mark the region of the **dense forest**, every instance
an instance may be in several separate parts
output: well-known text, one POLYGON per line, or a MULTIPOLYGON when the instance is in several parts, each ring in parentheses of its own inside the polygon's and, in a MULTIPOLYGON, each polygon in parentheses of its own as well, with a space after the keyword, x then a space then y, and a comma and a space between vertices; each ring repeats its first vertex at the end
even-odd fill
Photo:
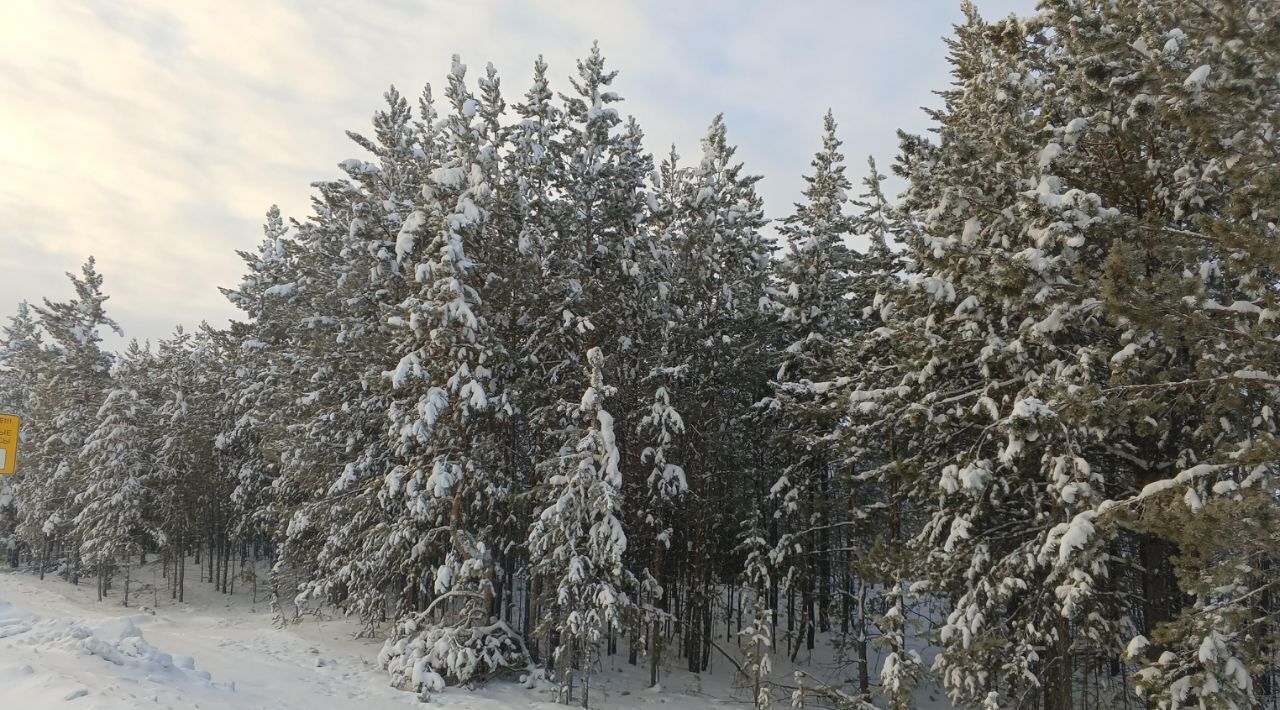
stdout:
POLYGON ((108 353, 100 336, 114 324, 94 260, 71 276, 75 298, 20 305, 0 336, 0 410, 24 417, 19 475, 0 479, 0 542, 13 566, 127 595, 130 567, 160 558, 175 599, 197 581, 228 590, 258 559, 271 562, 270 592, 282 621, 319 610, 352 615, 387 641, 379 658, 398 686, 420 690, 541 667, 567 702, 587 702, 594 658, 618 653, 658 675, 673 664, 697 673, 731 645, 756 706, 806 701, 769 675, 771 660, 833 642, 850 668, 845 686, 809 685, 826 706, 910 708, 917 683, 938 683, 958 706, 990 708, 1280 708, 1280 438, 1280 8, 1274 0, 1045 1, 1034 16, 985 21, 971 5, 948 41, 953 82, 939 91, 932 135, 902 135, 892 168, 906 189, 887 197, 880 167, 847 166, 834 116, 822 118, 802 201, 772 221, 719 116, 691 158, 647 153, 639 122, 619 113, 614 72, 595 47, 556 91, 540 58, 527 91, 512 98, 491 66, 476 73, 456 59, 438 96, 428 86, 414 102, 391 88, 368 134, 348 133, 365 157, 341 162, 344 178, 315 183, 311 214, 293 221, 270 209, 258 248, 242 252, 244 279, 223 293, 244 313, 240 320, 108 353), (927 629, 925 603, 946 609, 927 629))

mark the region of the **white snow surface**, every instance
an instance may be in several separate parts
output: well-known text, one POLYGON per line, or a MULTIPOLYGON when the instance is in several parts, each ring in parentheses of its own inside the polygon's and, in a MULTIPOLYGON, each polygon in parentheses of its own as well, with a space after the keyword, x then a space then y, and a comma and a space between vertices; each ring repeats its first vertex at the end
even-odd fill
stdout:
MULTIPOLYGON (((0 571, 0 708, 30 710, 120 710, 142 708, 222 710, 386 710, 392 708, 445 708, 455 710, 496 710, 507 708, 562 710, 567 706, 550 702, 553 689, 544 683, 530 690, 514 682, 493 681, 476 689, 450 688, 426 698, 390 687, 387 673, 375 663, 382 638, 357 638, 358 624, 345 618, 305 618, 299 623, 277 626, 261 589, 255 597, 247 581, 231 596, 215 593, 209 584, 196 581, 196 566, 189 560, 186 604, 169 601, 155 565, 135 571, 130 608, 121 607, 118 588, 102 602, 96 602, 92 578, 75 587, 54 576, 42 581, 26 573, 0 571)), ((710 673, 695 675, 680 669, 680 660, 664 666, 659 689, 648 689, 648 667, 627 665, 625 650, 617 655, 603 657, 592 679, 590 708, 689 710, 712 707, 742 707, 749 691, 734 682, 732 670, 717 653, 710 673)), ((835 670, 830 648, 820 643, 816 658, 801 651, 802 666, 821 675, 847 675, 851 669, 835 670)), ((941 710, 951 707, 936 688, 927 684, 916 693, 915 708, 941 710)), ((776 648, 773 679, 790 684, 793 667, 776 648)), ((878 675, 882 652, 873 646, 873 678, 878 675)), ((775 688, 774 699, 781 707, 789 693, 775 688)), ((719 644, 736 653, 735 644, 725 642, 721 628, 719 644)))
POLYGON ((1184 81, 1184 85, 1193 89, 1197 89, 1201 87, 1208 78, 1211 72, 1211 65, 1201 65, 1194 70, 1184 81))
MULTIPOLYGON (((233 599, 213 592, 204 584, 188 584, 188 604, 171 604, 162 598, 154 614, 139 607, 123 608, 117 595, 101 603, 94 601, 93 580, 76 588, 55 577, 42 582, 25 574, 1 573, 0 578, 0 708, 107 710, 154 708, 221 710, 316 710, 358 708, 362 710, 425 707, 416 694, 390 688, 387 675, 374 662, 381 640, 354 638, 357 628, 346 620, 306 621, 283 628, 273 626, 271 613, 260 595, 257 605, 238 592, 233 599)), ((426 707, 485 710, 514 707, 563 707, 541 702, 535 692, 510 684, 495 684, 477 693, 456 688, 434 696, 426 707)), ((136 601, 152 603, 152 593, 145 592, 136 601)))

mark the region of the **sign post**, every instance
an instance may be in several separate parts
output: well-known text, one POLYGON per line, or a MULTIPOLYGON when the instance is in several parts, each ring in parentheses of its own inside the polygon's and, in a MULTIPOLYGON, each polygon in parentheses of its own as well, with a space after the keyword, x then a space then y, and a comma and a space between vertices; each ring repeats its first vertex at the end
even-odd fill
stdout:
POLYGON ((0 475, 10 475, 15 473, 18 448, 20 418, 14 415, 0 414, 0 475))

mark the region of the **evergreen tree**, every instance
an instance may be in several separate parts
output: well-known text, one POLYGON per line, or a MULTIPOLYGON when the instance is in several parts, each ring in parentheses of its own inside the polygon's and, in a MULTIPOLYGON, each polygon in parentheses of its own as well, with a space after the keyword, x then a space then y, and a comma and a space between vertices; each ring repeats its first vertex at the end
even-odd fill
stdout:
MULTIPOLYGON (((213 474, 215 437, 212 413, 201 401, 202 376, 205 371, 196 355, 197 344, 193 335, 178 327, 172 337, 159 343, 152 366, 157 374, 153 404, 158 420, 151 433, 155 446, 154 458, 143 480, 144 487, 153 492, 150 504, 157 539, 175 570, 171 595, 181 602, 185 597, 185 562, 188 550, 197 549, 202 541, 208 546, 207 554, 220 560, 226 554, 224 534, 227 523, 222 507, 229 496, 229 486, 224 488, 213 474)), ((209 566, 211 579, 222 589, 221 575, 213 575, 214 565, 211 559, 209 566)))
POLYGON ((285 534, 280 563, 309 570, 295 602, 336 603, 371 625, 386 618, 387 592, 398 583, 398 569, 374 557, 382 542, 377 531, 387 518, 375 494, 396 461, 385 432, 389 393, 383 374, 390 368, 395 332, 385 319, 406 292, 401 264, 396 260, 397 245, 418 227, 413 216, 431 145, 424 148, 407 102, 393 87, 384 96, 388 106, 374 116, 375 139, 350 132, 352 139, 375 156, 378 163, 350 160, 342 163, 349 179, 321 184, 311 219, 301 224, 293 238, 300 249, 296 268, 300 275, 292 306, 297 310, 287 349, 292 376, 305 379, 306 395, 287 403, 290 421, 280 473, 273 487, 290 495, 279 503, 285 534))
POLYGON ((387 475, 379 496, 397 514, 385 535, 387 543, 413 546, 403 563, 406 568, 435 564, 430 580, 409 576, 415 588, 425 582, 436 597, 423 611, 403 616, 381 657, 401 682, 421 684, 410 670, 421 657, 435 672, 457 682, 523 663, 524 649, 504 622, 491 623, 489 615, 495 595, 495 554, 504 547, 493 534, 511 492, 501 444, 501 421, 513 411, 502 375, 505 350, 490 324, 491 310, 484 297, 493 228, 493 196, 499 146, 488 144, 478 102, 465 84, 465 66, 455 57, 446 92, 452 111, 442 124, 442 165, 426 177, 423 206, 410 217, 416 229, 397 243, 397 257, 416 282, 391 322, 399 327, 399 363, 389 374, 394 389, 388 434, 401 463, 387 475))
POLYGON ((247 271, 236 288, 222 288, 223 295, 245 315, 246 321, 232 324, 223 337, 211 338, 229 360, 227 370, 221 373, 225 388, 216 419, 215 449, 220 452, 217 464, 229 478, 239 480, 232 493, 236 501, 255 502, 253 513, 242 517, 249 526, 274 535, 287 515, 293 501, 288 492, 270 484, 279 475, 284 437, 289 422, 286 415, 289 395, 298 389, 292 379, 292 369, 286 358, 289 348, 290 324, 295 322, 298 249, 278 208, 273 206, 267 211, 262 240, 254 251, 238 251, 247 271))
POLYGON ((75 580, 86 563, 107 593, 117 566, 157 550, 174 598, 183 598, 189 557, 200 581, 229 594, 251 555, 272 558, 271 597, 281 617, 333 608, 390 637, 379 656, 397 685, 426 692, 516 669, 551 668, 564 701, 579 678, 585 706, 595 666, 625 640, 633 666, 646 654, 652 686, 673 656, 693 674, 710 672, 716 648, 737 664, 759 708, 785 687, 795 708, 818 696, 844 707, 907 707, 935 680, 958 706, 1067 710, 1079 707, 1264 708, 1278 696, 1277 393, 1277 109, 1280 105, 1280 27, 1272 0, 1144 0, 1122 4, 1045 0, 1036 15, 987 23, 969 3, 949 45, 953 80, 933 112, 934 136, 900 135, 901 200, 889 201, 874 161, 854 200, 830 113, 799 204, 780 222, 777 260, 760 199, 717 116, 690 167, 673 152, 655 171, 638 122, 620 114, 615 73, 594 46, 558 96, 539 58, 529 91, 509 109, 492 65, 470 87, 456 58, 439 115, 427 86, 416 109, 392 87, 340 179, 317 183, 308 217, 287 222, 274 207, 236 287, 224 290, 244 320, 129 348, 118 359, 102 350, 103 283, 90 259, 70 301, 23 307, 0 336, 0 410, 24 416, 22 474, 0 483, 0 547, 75 580), (851 671, 839 688, 803 670, 824 636, 851 671), (769 674, 783 652, 796 664, 794 686, 769 674))
MULTIPOLYGON (((850 500, 852 494, 841 495, 848 482, 838 480, 839 467, 834 447, 822 437, 834 424, 819 405, 828 383, 834 377, 835 351, 847 345, 859 330, 860 315, 852 295, 859 258, 848 245, 855 222, 846 212, 849 188, 833 115, 829 112, 824 116, 822 146, 812 162, 813 174, 805 176, 804 200, 778 229, 789 247, 775 267, 780 344, 769 405, 775 448, 785 463, 783 473, 770 489, 770 497, 777 500, 777 516, 785 520, 785 533, 776 548, 787 552, 789 570, 784 576, 790 594, 792 586, 803 594, 803 620, 798 632, 812 651, 816 630, 828 631, 833 579, 828 549, 850 547, 832 534, 841 530, 834 516, 844 517, 846 511, 834 508, 830 502, 850 500)), ((787 638, 794 658, 801 641, 787 638)))
MULTIPOLYGON (((562 160, 559 174, 563 192, 562 208, 568 216, 559 249, 571 270, 549 274, 567 296, 559 314, 556 362, 579 364, 582 351, 596 345, 611 353, 605 360, 606 379, 617 389, 611 405, 620 456, 624 497, 631 502, 622 520, 629 529, 639 529, 651 515, 647 482, 652 467, 644 460, 643 429, 653 389, 649 380, 654 371, 672 363, 662 361, 666 340, 671 271, 669 251, 662 249, 650 219, 648 180, 653 171, 653 160, 643 147, 643 132, 635 119, 624 119, 615 106, 623 100, 612 88, 618 72, 607 70, 599 46, 593 46, 588 56, 579 62, 570 93, 562 95, 564 131, 556 149, 562 160)), ((630 636, 630 662, 637 662, 640 649, 646 647, 640 614, 634 616, 620 630, 630 636)), ((634 577, 628 595, 636 602, 647 594, 638 585, 646 582, 650 599, 658 593, 657 569, 634 577)), ((556 406, 559 399, 575 399, 576 392, 564 391, 542 401, 549 422, 559 413, 561 419, 548 430, 572 424, 556 406)), ((655 552, 649 546, 628 548, 626 568, 640 570, 653 562, 655 552)), ((554 453, 559 443, 551 439, 543 449, 543 456, 554 453)), ((565 379, 566 391, 573 387, 572 379, 565 379)))
POLYGON ((74 497, 82 489, 86 472, 81 454, 82 446, 95 426, 102 396, 110 381, 111 356, 102 350, 100 329, 104 327, 120 332, 118 325, 106 315, 102 276, 98 272, 91 256, 82 268, 81 276, 68 274, 77 296, 73 299, 56 303, 45 298, 43 306, 33 307, 42 331, 49 338, 35 369, 35 382, 28 401, 31 443, 24 467, 29 474, 19 513, 19 534, 31 548, 41 550, 40 572, 42 577, 54 551, 69 554, 63 569, 69 579, 78 583, 80 567, 78 552, 81 538, 73 526, 78 510, 74 497))
POLYGON ((683 368, 687 373, 674 405, 687 428, 701 433, 699 441, 690 440, 675 453, 688 479, 689 495, 684 496, 682 540, 690 547, 683 564, 689 584, 683 642, 690 672, 701 672, 709 664, 713 584, 719 572, 715 563, 727 559, 736 545, 738 523, 722 514, 733 505, 754 505, 768 487, 763 478, 767 453, 754 405, 768 393, 768 356, 773 330, 770 324, 769 263, 772 247, 760 232, 765 223, 761 201, 753 188, 759 177, 744 175, 742 164, 733 162, 736 149, 728 143, 724 118, 717 116, 703 141, 703 157, 695 168, 682 170, 673 164, 665 166, 664 201, 673 211, 664 229, 666 245, 673 258, 670 295, 669 366, 683 368))
MULTIPOLYGON (((7 326, 3 328, 0 340, 0 412, 22 418, 19 434, 19 445, 24 451, 32 442, 31 398, 36 386, 38 369, 43 353, 43 345, 40 331, 27 302, 22 302, 7 326)), ((0 478, 0 547, 7 551, 11 566, 18 567, 21 541, 17 533, 19 501, 24 497, 20 488, 26 461, 23 468, 18 468, 15 475, 0 478)))
POLYGON ((547 470, 543 507, 529 530, 529 547, 535 573, 547 581, 548 594, 553 595, 551 623, 558 637, 553 654, 559 676, 561 703, 571 701, 572 671, 578 668, 582 686, 582 706, 588 707, 589 679, 599 645, 610 625, 619 622, 630 602, 625 590, 634 585, 623 563, 628 540, 622 526, 622 476, 614 419, 604 406, 617 392, 604 382, 605 357, 597 347, 587 352, 589 383, 578 404, 565 403, 566 409, 576 409, 579 424, 565 431, 565 443, 555 456, 542 464, 547 470))
MULTIPOLYGON (((1196 325, 1218 304, 1246 302, 1259 272, 1218 272, 1215 263, 1249 263, 1240 256, 1218 257, 1191 224, 1196 215, 1244 240, 1250 232, 1212 206, 1216 177, 1169 188, 1199 172, 1237 126, 1201 143, 1210 123, 1163 110, 1190 105, 1208 74, 1174 61, 1198 12, 1172 13, 1174 3, 1107 9, 1052 4, 1049 12, 1028 23, 984 23, 971 7, 951 46, 957 88, 944 94, 939 144, 906 136, 898 169, 910 182, 904 201, 909 280, 881 304, 889 357, 902 374, 896 381, 878 374, 883 358, 855 365, 851 434, 909 442, 877 471, 916 502, 938 496, 915 543, 934 586, 957 602, 940 634, 944 649, 935 665, 955 699, 1012 706, 1071 707, 1080 673, 1113 663, 1132 628, 1179 630, 1188 677, 1153 669, 1141 676, 1174 704, 1197 696, 1231 708, 1250 696, 1230 660, 1248 656, 1207 596, 1185 611, 1182 624, 1166 624, 1182 604, 1171 569, 1177 536, 1146 501, 1163 490, 1193 482, 1185 497, 1194 513, 1223 472, 1238 486, 1265 469, 1207 463, 1226 454, 1222 432, 1248 430, 1269 440, 1265 417, 1242 413, 1240 388, 1230 383, 1243 366, 1187 345, 1216 342, 1196 325), (1124 585, 1141 588, 1142 613, 1130 617, 1124 585), (1143 566, 1128 571, 1119 552, 1136 548, 1143 566), (1214 650, 1196 662, 1202 644, 1214 650), (1155 36, 1166 49, 1152 52, 1155 36)), ((1232 351, 1255 363, 1261 353, 1237 346, 1232 351)), ((1250 16, 1231 10, 1245 33, 1250 16)))
POLYGON ((770 655, 773 644, 774 622, 773 609, 769 602, 769 595, 773 587, 769 565, 770 546, 763 536, 764 532, 760 524, 760 516, 755 516, 747 521, 742 549, 746 554, 743 582, 753 593, 752 622, 750 627, 739 632, 747 641, 744 668, 751 686, 753 703, 757 710, 767 710, 772 707, 771 691, 767 679, 772 670, 770 655))
MULTIPOLYGON (((1085 254, 1099 281, 1091 292, 1105 316, 1105 330, 1086 353, 1095 385, 1063 391, 1061 407, 1096 436, 1095 467, 1119 472, 1106 492, 1120 503, 1097 505, 1093 536, 1079 548, 1084 555, 1106 544, 1136 550, 1140 566, 1134 575, 1143 600, 1131 623, 1141 634, 1130 655, 1143 664, 1137 681, 1159 708, 1196 704, 1225 708, 1250 707, 1275 690, 1274 651, 1278 635, 1274 617, 1275 536, 1264 531, 1274 490, 1276 437, 1271 417, 1275 397, 1273 324, 1265 314, 1275 307, 1275 143, 1272 129, 1280 106, 1280 85, 1273 70, 1280 62, 1272 2, 1195 3, 1172 0, 1121 7, 1073 8, 1064 3, 1047 3, 1036 48, 1068 100, 1043 110, 1041 172, 1031 224, 1085 254), (1105 220, 1084 220, 1076 215, 1084 198, 1099 200, 1109 211, 1105 220), (1237 520, 1224 535, 1213 521, 1237 520)), ((1106 583, 1074 583, 1068 601, 1106 583)), ((1061 547, 1076 544, 1066 530, 1061 547)))
POLYGON ((881 692, 893 710, 908 710, 914 706, 913 691, 925 673, 924 662, 918 651, 908 646, 910 627, 908 619, 910 593, 902 581, 898 581, 884 593, 885 610, 876 623, 881 632, 880 642, 885 651, 880 677, 881 692))
MULTIPOLYGON (((148 537, 152 536, 147 515, 147 499, 143 484, 151 465, 151 435, 156 422, 150 404, 138 392, 136 385, 145 374, 137 369, 147 361, 134 340, 125 358, 117 363, 114 374, 115 384, 107 391, 98 413, 96 426, 89 435, 81 452, 86 472, 83 490, 76 494, 76 503, 79 509, 74 525, 81 539, 81 557, 87 568, 95 571, 98 578, 97 594, 99 602, 109 587, 116 565, 124 558, 142 551, 148 537)), ((129 584, 127 576, 122 603, 128 605, 129 584)))

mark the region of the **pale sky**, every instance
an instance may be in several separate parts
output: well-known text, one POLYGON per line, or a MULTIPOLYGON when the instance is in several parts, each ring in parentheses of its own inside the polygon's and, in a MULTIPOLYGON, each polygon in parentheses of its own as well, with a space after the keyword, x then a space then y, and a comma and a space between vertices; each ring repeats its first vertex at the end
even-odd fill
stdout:
MULTIPOLYGON (((553 90, 565 91, 576 60, 598 39, 609 66, 621 71, 614 86, 646 132, 648 149, 661 157, 674 141, 685 160, 696 160, 699 139, 715 114, 722 112, 748 171, 766 176, 760 185, 769 217, 785 216, 799 195, 826 108, 834 110, 855 183, 864 173, 866 155, 874 155, 886 173, 896 152, 895 128, 921 133, 929 124, 919 107, 939 104, 931 92, 947 86, 944 37, 960 16, 959 0, 635 0, 508 0, 0 0, 0 316, 9 317, 19 301, 71 296, 65 276, 93 253, 105 276, 109 310, 130 337, 155 340, 206 319, 219 326, 237 314, 216 288, 237 284, 241 271, 235 249, 252 250, 260 240, 262 216, 274 202, 289 216, 305 218, 311 182, 339 176, 338 162, 363 155, 343 130, 365 131, 389 83, 413 98, 428 81, 441 93, 451 54, 459 53, 474 79, 491 60, 499 70, 509 104, 526 91, 537 54, 548 60, 553 90)), ((1034 0, 976 0, 987 19, 1032 12, 1034 0)))

